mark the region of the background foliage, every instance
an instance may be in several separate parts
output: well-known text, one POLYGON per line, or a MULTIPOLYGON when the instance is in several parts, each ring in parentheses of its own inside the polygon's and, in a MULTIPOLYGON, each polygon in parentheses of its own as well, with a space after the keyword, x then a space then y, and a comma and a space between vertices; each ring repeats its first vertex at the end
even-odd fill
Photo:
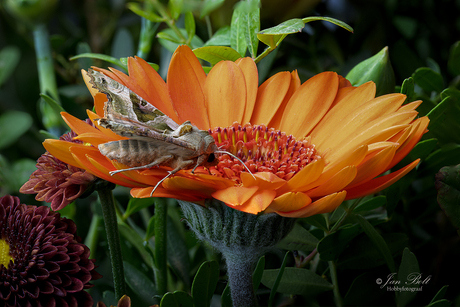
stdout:
MULTIPOLYGON (((304 1, 284 0, 280 1, 262 1, 260 13, 261 29, 267 29, 289 19, 311 16, 330 16, 346 22, 354 28, 353 34, 327 22, 308 23, 301 32, 286 37, 281 45, 259 64, 260 81, 280 71, 297 69, 302 81, 325 70, 333 70, 344 76, 358 63, 378 53, 386 46, 394 74, 395 91, 406 93, 410 101, 422 98, 421 115, 429 114, 431 122, 423 141, 402 163, 421 157, 423 162, 414 171, 376 197, 368 197, 357 205, 352 201, 346 202, 333 214, 300 220, 291 236, 263 259, 265 271, 257 270, 260 303, 265 306, 272 298, 275 306, 282 304, 324 306, 335 305, 328 262, 336 264, 338 289, 345 305, 447 306, 460 304, 459 255, 459 177, 458 167, 445 168, 435 177, 442 167, 460 164, 460 93, 459 89, 460 61, 460 22, 458 18, 460 1, 448 0, 386 0, 347 0, 304 1), (423 277, 432 276, 422 292, 399 294, 383 290, 376 286, 377 277, 385 280, 390 270, 405 274, 405 270, 419 271, 423 277), (319 253, 309 263, 301 263, 316 247, 319 253), (280 282, 276 296, 269 295, 276 282, 280 282), (284 269, 284 278, 277 280, 278 273, 284 269), (284 257, 286 249, 294 251, 284 257)), ((159 65, 159 73, 165 77, 172 52, 177 44, 173 42, 175 33, 164 22, 150 27, 154 38, 150 49, 141 42, 142 19, 136 13, 149 12, 150 2, 71 0, 55 2, 50 0, 49 4, 56 7, 47 16, 39 15, 50 34, 52 56, 60 103, 65 110, 83 119, 87 108, 92 108, 92 100, 79 71, 93 65, 101 67, 113 65, 99 59, 86 57, 70 60, 75 55, 90 52, 112 56, 117 59, 138 54, 159 65)), ((35 202, 33 195, 18 195, 18 190, 35 168, 35 161, 44 151, 41 142, 50 135, 59 136, 68 128, 53 117, 54 111, 42 106, 33 34, 30 24, 11 13, 13 1, 2 0, 0 22, 0 195, 14 194, 27 204, 47 205, 35 202)), ((175 202, 170 202, 167 219, 169 276, 168 291, 182 290, 215 305, 229 305, 224 268, 209 260, 220 261, 220 256, 198 242, 181 221, 181 214, 175 202)), ((114 192, 121 218, 119 222, 128 288, 134 306, 146 306, 155 302, 154 265, 152 250, 154 234, 151 218, 155 213, 153 200, 131 200, 127 189, 118 186, 114 192)), ((91 291, 95 299, 115 304, 106 252, 107 248, 96 194, 67 206, 61 213, 77 222, 79 235, 84 238, 99 266, 98 271, 104 276, 91 291)), ((231 23, 235 1, 191 1, 184 1, 183 11, 193 11, 196 34, 192 40, 191 16, 172 10, 178 26, 194 47, 201 47, 215 32, 222 34, 231 23)), ((163 306, 175 306, 175 301, 192 302, 184 292, 165 295, 163 306)), ((216 35, 209 44, 228 44, 228 39, 216 35)), ((35 16, 26 13, 25 19, 30 21, 35 16)), ((260 42, 258 54, 266 47, 260 42)))

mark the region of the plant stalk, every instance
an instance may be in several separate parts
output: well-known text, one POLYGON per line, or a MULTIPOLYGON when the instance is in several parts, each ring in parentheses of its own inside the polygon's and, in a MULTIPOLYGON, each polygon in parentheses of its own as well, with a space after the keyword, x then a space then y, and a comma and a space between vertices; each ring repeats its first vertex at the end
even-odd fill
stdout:
POLYGON ((115 205, 111 188, 100 188, 98 193, 102 208, 104 222, 106 231, 108 244, 113 276, 114 287, 116 299, 119 300, 126 292, 123 264, 119 234, 117 220, 115 205))
POLYGON ((155 236, 155 250, 154 254, 155 256, 155 282, 157 289, 157 295, 163 295, 166 293, 167 285, 167 199, 163 198, 155 198, 155 216, 154 214, 155 222, 154 226, 155 236))

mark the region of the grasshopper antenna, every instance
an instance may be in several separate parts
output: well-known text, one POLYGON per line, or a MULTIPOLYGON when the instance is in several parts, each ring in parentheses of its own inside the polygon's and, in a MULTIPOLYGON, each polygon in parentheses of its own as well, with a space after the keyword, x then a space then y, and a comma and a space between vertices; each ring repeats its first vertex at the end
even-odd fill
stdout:
POLYGON ((218 151, 220 150, 214 152, 217 153, 227 154, 238 160, 251 175, 254 179, 256 179, 252 172, 249 169, 241 159, 229 152, 225 151, 218 151))

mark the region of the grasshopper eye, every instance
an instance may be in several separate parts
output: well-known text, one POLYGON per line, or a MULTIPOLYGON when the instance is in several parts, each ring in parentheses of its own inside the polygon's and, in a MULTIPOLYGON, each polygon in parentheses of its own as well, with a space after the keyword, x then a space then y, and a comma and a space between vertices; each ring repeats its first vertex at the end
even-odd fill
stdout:
POLYGON ((215 153, 211 153, 208 157, 207 162, 213 162, 216 158, 214 154, 215 153))

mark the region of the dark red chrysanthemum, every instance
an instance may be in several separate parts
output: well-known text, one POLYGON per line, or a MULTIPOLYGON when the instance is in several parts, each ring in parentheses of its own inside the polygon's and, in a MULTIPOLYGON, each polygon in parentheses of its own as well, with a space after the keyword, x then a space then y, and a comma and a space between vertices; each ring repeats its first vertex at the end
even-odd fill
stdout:
POLYGON ((90 251, 84 244, 80 243, 81 239, 76 234, 76 226, 72 220, 61 218, 59 213, 51 211, 47 206, 38 207, 21 204, 19 198, 8 195, 0 198, 0 306, 25 306, 29 307, 54 306, 64 307, 69 306, 92 306, 93 301, 90 295, 84 290, 92 287, 90 281, 102 277, 95 270, 94 259, 89 259, 90 251))
MULTIPOLYGON (((96 178, 95 176, 85 170, 68 164, 58 159, 46 151, 37 161, 37 170, 33 172, 28 181, 21 187, 20 192, 26 194, 36 194, 36 200, 50 202, 53 210, 59 210, 63 208, 79 197, 96 178)), ((72 139, 77 135, 72 131, 61 136, 59 140, 75 143, 82 143, 81 141, 72 139)), ((90 120, 87 124, 91 125, 90 120)))

